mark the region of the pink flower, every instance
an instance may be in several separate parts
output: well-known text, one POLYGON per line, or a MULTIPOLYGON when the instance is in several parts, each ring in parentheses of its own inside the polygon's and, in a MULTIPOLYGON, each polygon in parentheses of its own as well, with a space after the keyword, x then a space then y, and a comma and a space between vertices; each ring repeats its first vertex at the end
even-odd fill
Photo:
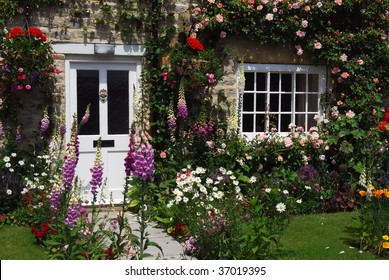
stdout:
POLYGON ((57 53, 56 55, 55 53, 50 56, 54 59, 56 59, 57 55, 57 53))
POLYGON ((163 80, 166 81, 168 77, 168 72, 162 72, 163 80))
POLYGON ((224 21, 222 20, 224 20, 222 15, 221 14, 217 14, 219 15, 216 15, 216 21, 220 23, 224 21))
POLYGON ((264 6, 260 5, 258 7, 257 5, 257 10, 260 11, 264 8, 262 7, 264 6))
POLYGON ((287 148, 292 146, 293 144, 293 142, 291 138, 289 137, 285 137, 284 140, 284 144, 286 148, 287 146, 287 148))
POLYGON ((25 80, 26 79, 26 75, 25 74, 23 75, 18 76, 18 80, 25 80))
POLYGON ((346 114, 346 116, 350 117, 348 118, 352 118, 356 115, 355 114, 353 111, 349 110, 346 114))
POLYGON ((342 5, 342 0, 335 0, 334 2, 338 5, 342 5))
POLYGON ((269 21, 272 21, 274 18, 274 14, 270 13, 268 13, 267 15, 266 13, 265 19, 269 21))
POLYGON ((162 151, 160 154, 160 157, 163 159, 167 158, 166 157, 166 151, 162 151))
POLYGON ((31 84, 30 86, 29 84, 25 86, 26 91, 27 90, 31 90, 31 84))
POLYGON ((217 5, 218 8, 222 8, 223 7, 222 3, 219 2, 217 5))
POLYGON ((308 12, 310 11, 310 6, 305 6, 305 11, 308 12))
POLYGON ((20 73, 24 71, 24 69, 20 67, 19 69, 18 67, 18 72, 20 73))
POLYGON ((340 106, 344 103, 340 100, 338 102, 337 100, 337 105, 340 106))
POLYGON ((56 68, 55 70, 54 68, 54 72, 57 74, 61 73, 61 71, 60 70, 56 68))
POLYGON ((214 4, 215 2, 215 0, 209 0, 207 1, 211 4, 214 4))
POLYGON ((315 42, 314 44, 314 48, 317 49, 321 49, 322 48, 322 44, 319 42, 315 42))
POLYGON ((308 21, 307 20, 303 20, 302 23, 302 27, 305 28, 308 26, 308 21))
POLYGON ((345 62, 346 60, 347 62, 348 56, 347 55, 343 53, 340 57, 341 61, 345 62))
POLYGON ((280 155, 277 157, 277 161, 282 162, 283 161, 283 157, 280 155))
POLYGON ((248 0, 249 5, 250 4, 254 4, 255 2, 255 0, 248 0))
POLYGON ((345 79, 349 77, 350 76, 347 72, 343 72, 341 75, 342 78, 345 79))
POLYGON ((357 64, 362 65, 364 64, 364 61, 360 58, 357 59, 357 64))
POLYGON ((340 68, 338 67, 334 67, 331 72, 333 73, 331 74, 335 74, 334 75, 340 72, 340 68))
POLYGON ((295 47, 297 51, 297 55, 302 55, 303 54, 303 50, 301 46, 302 45, 295 45, 295 47))
POLYGON ((225 37, 226 39, 227 33, 225 31, 221 31, 220 36, 220 38, 224 39, 225 37))
POLYGON ((23 85, 18 85, 17 88, 19 90, 23 90, 23 85))
POLYGON ((306 33, 300 30, 299 29, 296 33, 297 36, 300 37, 304 37, 306 33))
POLYGON ((269 3, 269 0, 261 0, 262 4, 267 5, 265 4, 269 3))
POLYGON ((215 82, 214 78, 214 74, 210 73, 207 73, 206 75, 209 79, 209 83, 212 84, 215 82))

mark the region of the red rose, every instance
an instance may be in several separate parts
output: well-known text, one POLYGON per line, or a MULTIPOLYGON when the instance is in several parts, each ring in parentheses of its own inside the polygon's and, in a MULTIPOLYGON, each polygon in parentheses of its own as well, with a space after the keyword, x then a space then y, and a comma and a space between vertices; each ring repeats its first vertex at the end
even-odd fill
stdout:
POLYGON ((14 27, 9 34, 7 34, 6 38, 13 38, 20 35, 24 35, 24 34, 23 30, 19 27, 14 27))
POLYGON ((195 50, 196 51, 202 51, 204 48, 202 44, 196 39, 194 38, 190 37, 188 38, 187 39, 187 43, 191 49, 195 50))

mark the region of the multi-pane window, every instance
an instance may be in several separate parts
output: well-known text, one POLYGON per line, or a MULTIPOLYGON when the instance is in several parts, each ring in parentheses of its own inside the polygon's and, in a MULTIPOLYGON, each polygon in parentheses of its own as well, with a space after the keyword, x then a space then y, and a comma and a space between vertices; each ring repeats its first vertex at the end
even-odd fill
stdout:
POLYGON ((262 64, 245 64, 245 86, 241 111, 241 132, 251 138, 259 133, 267 132, 272 129, 276 129, 280 133, 289 131, 289 124, 294 123, 295 125, 303 127, 306 131, 315 124, 314 116, 320 113, 320 97, 325 91, 326 81, 326 71, 324 66, 279 65, 273 64, 264 65, 262 64))

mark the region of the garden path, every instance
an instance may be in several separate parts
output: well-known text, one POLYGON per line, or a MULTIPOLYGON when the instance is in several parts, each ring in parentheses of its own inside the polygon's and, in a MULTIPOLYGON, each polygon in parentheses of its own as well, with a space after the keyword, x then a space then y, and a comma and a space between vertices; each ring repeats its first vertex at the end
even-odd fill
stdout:
MULTIPOLYGON (((153 256, 146 259, 148 259, 179 260, 191 258, 184 254, 183 246, 163 229, 156 224, 149 221, 146 231, 148 235, 149 240, 158 244, 162 249, 163 255, 158 248, 151 246, 145 251, 153 256)), ((137 219, 137 215, 129 212, 126 213, 132 230, 135 235, 139 235, 139 232, 135 231, 139 226, 137 219)), ((115 215, 112 211, 109 215, 115 215)))

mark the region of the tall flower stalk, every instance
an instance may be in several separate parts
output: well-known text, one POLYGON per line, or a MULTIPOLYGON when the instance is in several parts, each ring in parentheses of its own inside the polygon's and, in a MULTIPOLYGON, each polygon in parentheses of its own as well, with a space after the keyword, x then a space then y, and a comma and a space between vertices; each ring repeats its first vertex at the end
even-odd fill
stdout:
POLYGON ((185 90, 183 82, 181 81, 179 88, 179 92, 177 108, 177 117, 180 117, 184 119, 188 117, 188 111, 185 96, 185 90))
POLYGON ((140 239, 136 241, 140 251, 136 254, 138 259, 142 259, 150 255, 144 252, 149 246, 153 246, 160 248, 157 244, 149 241, 147 231, 146 233, 147 223, 147 217, 146 212, 147 208, 146 203, 146 194, 150 182, 154 181, 154 151, 151 142, 152 139, 149 133, 150 126, 149 119, 149 112, 145 105, 148 104, 147 99, 143 94, 142 97, 141 102, 135 104, 134 112, 136 112, 131 128, 130 137, 129 150, 125 160, 126 180, 126 190, 131 183, 131 185, 138 188, 140 197, 140 209, 138 217, 140 239))
POLYGON ((73 187, 73 180, 75 175, 76 167, 78 162, 79 156, 79 150, 78 129, 76 119, 77 119, 75 115, 74 117, 70 141, 67 145, 67 149, 65 153, 64 162, 62 169, 63 176, 62 181, 64 186, 68 188, 70 191, 73 187))

